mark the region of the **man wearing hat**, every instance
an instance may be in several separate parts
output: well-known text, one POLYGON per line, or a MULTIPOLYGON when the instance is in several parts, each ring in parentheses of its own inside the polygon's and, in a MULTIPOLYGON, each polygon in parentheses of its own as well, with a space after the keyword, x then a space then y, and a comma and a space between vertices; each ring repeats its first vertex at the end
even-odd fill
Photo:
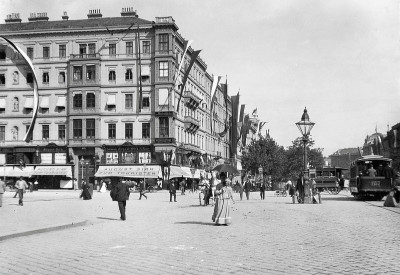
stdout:
POLYGON ((110 193, 110 195, 113 201, 117 201, 120 213, 120 219, 122 220, 126 220, 126 213, 125 215, 126 209, 126 201, 129 200, 130 191, 129 188, 133 187, 135 183, 131 182, 127 183, 121 179, 112 189, 110 193))

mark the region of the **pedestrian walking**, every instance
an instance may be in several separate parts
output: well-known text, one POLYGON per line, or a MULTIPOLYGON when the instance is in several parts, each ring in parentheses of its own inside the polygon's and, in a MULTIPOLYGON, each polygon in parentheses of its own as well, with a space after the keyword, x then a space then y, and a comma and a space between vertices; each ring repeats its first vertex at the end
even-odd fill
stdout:
POLYGON ((100 187, 99 192, 104 193, 106 192, 107 188, 106 189, 106 184, 104 180, 101 180, 100 185, 100 187))
POLYGON ((337 193, 338 193, 342 190, 344 189, 345 179, 344 180, 344 175, 341 175, 341 177, 339 181, 339 188, 337 193))
POLYGON ((92 199, 92 197, 90 193, 90 188, 89 184, 88 184, 84 181, 82 181, 82 192, 80 196, 80 198, 83 198, 83 200, 88 200, 92 199))
POLYGON ((34 190, 38 190, 38 184, 39 184, 37 179, 35 179, 34 184, 34 190))
POLYGON ((33 192, 34 183, 31 181, 29 183, 29 192, 33 192))
POLYGON ((236 180, 236 184, 238 187, 238 191, 240 196, 240 200, 244 199, 243 198, 244 187, 242 182, 237 179, 236 180))
POLYGON ((5 183, 0 177, 0 207, 2 207, 3 197, 4 192, 5 194, 6 187, 5 183))
POLYGON ((215 221, 216 225, 229 225, 231 222, 231 201, 234 203, 232 192, 232 189, 230 185, 230 181, 225 179, 221 179, 221 183, 222 187, 214 193, 219 196, 218 201, 218 212, 217 212, 213 221, 215 221))
POLYGON ((221 194, 220 190, 222 189, 224 183, 226 186, 226 180, 227 182, 226 175, 223 171, 220 175, 220 181, 216 186, 214 193, 214 209, 212 217, 212 219, 215 223, 217 217, 220 212, 221 208, 220 210, 221 205, 219 205, 219 199, 221 198, 221 194))
POLYGON ((28 187, 27 183, 26 182, 23 178, 22 175, 19 180, 16 182, 15 187, 17 188, 19 197, 19 205, 22 206, 23 206, 23 195, 25 191, 28 187))
POLYGON ((139 191, 140 195, 139 200, 141 200, 142 196, 146 198, 147 201, 147 196, 145 195, 146 191, 145 188, 145 184, 143 180, 140 180, 139 184, 138 188, 139 186, 139 191))
POLYGON ((178 202, 176 200, 176 188, 174 180, 171 180, 169 191, 170 195, 170 202, 172 202, 172 198, 174 198, 174 202, 178 202))
POLYGON ((110 195, 113 201, 117 201, 120 213, 120 219, 124 221, 126 220, 126 201, 129 200, 130 193, 129 188, 133 187, 134 183, 132 182, 128 183, 120 179, 118 183, 114 186, 112 186, 111 190, 110 195))
POLYGON ((181 195, 185 195, 185 186, 186 184, 184 178, 182 177, 179 183, 179 186, 181 191, 181 195))
POLYGON ((245 181, 244 187, 244 191, 246 195, 247 200, 249 200, 250 193, 252 185, 251 182, 250 178, 248 177, 245 181))

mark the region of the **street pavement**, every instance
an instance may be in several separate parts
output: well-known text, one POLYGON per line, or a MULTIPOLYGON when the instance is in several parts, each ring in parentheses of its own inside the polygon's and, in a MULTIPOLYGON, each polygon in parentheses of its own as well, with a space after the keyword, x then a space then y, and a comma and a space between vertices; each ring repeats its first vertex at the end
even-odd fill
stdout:
POLYGON ((383 201, 356 201, 345 190, 337 195, 323 194, 322 204, 291 204, 291 197, 277 197, 274 192, 267 192, 265 200, 260 200, 258 193, 252 192, 250 200, 240 201, 238 193, 234 194, 236 202, 232 207, 232 224, 228 226, 216 226, 211 220, 212 206, 200 206, 197 193, 178 194, 176 203, 169 203, 169 195, 165 190, 148 194, 148 199, 138 200, 139 193, 132 193, 127 205, 127 221, 120 221, 117 203, 112 201, 108 193, 94 192, 93 200, 85 201, 79 199, 79 191, 52 190, 25 193, 24 206, 18 206, 18 199, 11 197, 15 194, 7 191, 0 212, 0 274, 308 274, 400 274, 399 264, 400 256, 400 208, 383 208, 383 201))

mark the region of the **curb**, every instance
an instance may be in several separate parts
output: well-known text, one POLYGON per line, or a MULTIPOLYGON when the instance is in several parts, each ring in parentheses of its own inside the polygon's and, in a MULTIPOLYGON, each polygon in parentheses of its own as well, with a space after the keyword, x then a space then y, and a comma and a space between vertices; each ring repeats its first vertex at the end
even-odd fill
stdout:
POLYGON ((33 235, 38 234, 55 231, 64 230, 70 228, 87 225, 88 223, 88 221, 86 220, 82 222, 68 224, 59 226, 51 227, 40 229, 34 230, 18 233, 1 236, 0 237, 0 242, 6 240, 21 237, 33 235))

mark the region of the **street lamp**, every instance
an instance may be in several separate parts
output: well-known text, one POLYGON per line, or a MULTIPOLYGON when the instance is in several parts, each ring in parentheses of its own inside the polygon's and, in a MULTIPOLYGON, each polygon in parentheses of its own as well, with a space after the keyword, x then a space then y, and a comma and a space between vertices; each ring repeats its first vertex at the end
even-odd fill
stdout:
POLYGON ((303 114, 301 118, 301 121, 297 122, 296 124, 302 135, 302 139, 304 147, 304 152, 303 157, 304 157, 303 161, 304 167, 304 172, 306 172, 307 168, 307 156, 306 145, 309 140, 309 138, 310 132, 313 127, 316 124, 309 120, 309 116, 307 112, 307 110, 305 107, 303 114))

